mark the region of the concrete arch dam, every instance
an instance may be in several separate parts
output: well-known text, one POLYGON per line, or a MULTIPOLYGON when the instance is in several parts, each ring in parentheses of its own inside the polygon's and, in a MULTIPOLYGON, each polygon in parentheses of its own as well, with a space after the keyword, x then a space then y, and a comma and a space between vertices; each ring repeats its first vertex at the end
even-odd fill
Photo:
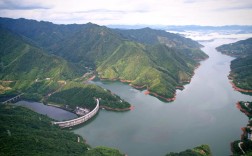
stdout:
POLYGON ((99 99, 96 99, 97 104, 96 105, 96 106, 92 111, 85 115, 75 119, 64 121, 57 122, 53 122, 54 125, 59 125, 61 128, 65 128, 75 126, 81 124, 85 122, 91 118, 96 115, 99 109, 99 99))

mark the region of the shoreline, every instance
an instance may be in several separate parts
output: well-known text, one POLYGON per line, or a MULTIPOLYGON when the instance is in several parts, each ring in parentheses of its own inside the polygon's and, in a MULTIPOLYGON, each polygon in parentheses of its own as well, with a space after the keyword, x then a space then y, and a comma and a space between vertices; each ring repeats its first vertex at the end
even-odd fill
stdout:
MULTIPOLYGON (((194 68, 194 69, 190 78, 190 79, 179 82, 183 84, 178 85, 180 86, 175 86, 175 92, 173 96, 174 97, 165 97, 154 92, 149 91, 148 86, 144 85, 140 86, 138 85, 134 85, 132 84, 133 80, 128 80, 117 78, 109 79, 111 78, 101 78, 100 75, 98 76, 101 81, 119 81, 123 83, 127 83, 132 87, 136 89, 143 90, 143 89, 147 89, 148 90, 143 93, 146 95, 151 95, 157 98, 159 98, 168 102, 171 102, 176 100, 176 91, 177 89, 182 90, 185 88, 184 85, 187 84, 191 83, 191 81, 193 77, 195 74, 195 70, 199 68, 201 64, 199 62, 194 68)), ((204 59, 200 60, 201 61, 207 60, 209 58, 204 59)), ((114 109, 110 108, 108 108, 112 110, 114 109)))
POLYGON ((237 101, 236 106, 240 111, 248 116, 251 116, 251 114, 246 110, 241 107, 240 102, 238 102, 237 101))
POLYGON ((228 76, 229 81, 230 79, 230 84, 231 84, 233 89, 240 92, 247 93, 252 93, 252 90, 248 89, 245 89, 237 87, 234 82, 233 83, 234 77, 232 76, 232 72, 231 70, 228 76))
MULTIPOLYGON (((168 102, 171 102, 176 100, 176 94, 175 92, 173 97, 165 97, 154 92, 150 92, 147 86, 145 85, 140 86, 131 84, 132 80, 119 79, 115 78, 111 79, 107 78, 100 78, 100 77, 98 78, 102 81, 119 81, 123 83, 130 83, 127 85, 129 85, 134 88, 140 90, 148 89, 144 93, 146 96, 147 94, 153 96, 157 98, 159 98, 168 102)), ((184 86, 182 85, 178 86, 176 86, 175 89, 183 90, 184 88, 184 86)), ((120 109, 115 109, 108 107, 107 108, 108 110, 112 110, 119 111, 117 110, 121 111, 120 109)), ((187 80, 189 81, 184 81, 182 82, 187 84, 191 82, 191 80, 187 80)), ((122 109, 122 111, 126 110, 132 110, 129 108, 125 109, 122 109)), ((196 70, 199 66, 196 66, 198 67, 195 67, 196 70)), ((194 74, 193 72, 193 74, 192 77, 194 74)))
MULTIPOLYGON (((231 143, 231 150, 233 154, 238 154, 239 152, 243 152, 245 155, 245 153, 239 144, 241 143, 244 144, 249 144, 245 142, 247 140, 251 141, 251 137, 248 135, 251 135, 251 129, 252 131, 250 124, 251 124, 251 120, 250 119, 252 115, 249 111, 244 108, 242 108, 243 102, 244 101, 239 101, 236 103, 236 107, 249 118, 248 124, 244 127, 241 127, 241 130, 242 132, 240 136, 240 140, 236 140, 232 142, 231 143), (240 149, 239 151, 235 150, 235 148, 239 147, 240 149), (238 141, 238 145, 237 143, 238 141)), ((247 108, 251 110, 247 105, 245 105, 247 108)), ((248 152, 247 149, 246 152, 248 152)))
POLYGON ((157 93, 152 92, 148 90, 147 90, 143 93, 146 95, 151 95, 155 97, 159 98, 168 102, 171 102, 176 100, 176 95, 174 92, 174 96, 172 98, 168 98, 157 94, 157 93))
POLYGON ((96 75, 94 75, 87 80, 90 81, 91 81, 95 79, 96 77, 96 75))
POLYGON ((106 106, 100 105, 100 109, 105 109, 111 111, 116 111, 120 112, 125 111, 129 111, 134 109, 134 106, 131 106, 127 108, 113 108, 106 106))
POLYGON ((55 104, 51 104, 47 103, 48 104, 43 104, 45 105, 57 108, 61 109, 74 114, 78 116, 78 117, 81 116, 77 114, 71 109, 65 108, 64 106, 55 104))
MULTIPOLYGON (((162 96, 154 92, 151 92, 147 89, 149 88, 145 86, 147 85, 144 85, 140 86, 131 84, 131 82, 133 82, 132 80, 116 79, 117 78, 112 79, 106 78, 100 78, 101 81, 119 81, 123 83, 129 83, 130 86, 136 89, 141 90, 146 89, 148 90, 144 92, 145 95, 149 94, 150 95, 155 96, 153 97, 159 98, 168 102, 171 102, 175 100, 176 99, 175 95, 176 97, 176 93, 174 93, 174 97, 170 98, 162 96)), ((184 88, 184 86, 176 86, 175 89, 178 89, 183 90, 184 88)), ((107 106, 108 110, 113 110, 113 108, 108 107, 107 106)), ((119 111, 117 110, 122 111, 118 109, 119 110, 115 109, 115 111, 119 111)), ((125 110, 130 110, 130 108, 129 108, 125 110)), ((187 82, 190 83, 190 81, 187 82)), ((124 111, 124 109, 121 110, 124 111)))
POLYGON ((246 115, 247 115, 248 118, 251 118, 252 116, 252 114, 248 111, 246 109, 242 108, 241 103, 240 102, 242 101, 240 101, 236 103, 236 107, 243 113, 246 115))
MULTIPOLYGON (((131 105, 130 107, 126 108, 112 108, 107 106, 103 106, 101 105, 100 104, 99 109, 102 109, 103 108, 107 110, 120 112, 133 110, 134 108, 135 107, 131 105)), ((78 116, 80 115, 76 114, 73 110, 72 112, 71 110, 59 105, 55 104, 46 104, 47 106, 51 106, 57 108, 59 108, 72 113, 78 116)))
MULTIPOLYGON (((232 82, 234 81, 230 81, 230 85, 231 84, 233 89, 240 92, 247 93, 252 93, 252 90, 244 89, 238 87, 232 82)), ((232 79, 231 78, 231 80, 232 80, 232 79)))
POLYGON ((146 89, 147 88, 146 85, 139 86, 131 84, 128 84, 134 88, 139 89, 146 89))

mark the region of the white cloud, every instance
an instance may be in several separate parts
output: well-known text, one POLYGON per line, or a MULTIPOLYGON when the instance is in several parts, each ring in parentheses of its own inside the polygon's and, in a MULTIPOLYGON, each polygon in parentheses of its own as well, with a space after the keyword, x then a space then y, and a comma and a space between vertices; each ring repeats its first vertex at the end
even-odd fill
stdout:
POLYGON ((231 25, 235 24, 244 25, 252 25, 252 0, 217 0, 219 1, 211 0, 164 0, 108 0, 104 1, 100 0, 73 0, 69 1, 61 0, 22 0, 15 2, 12 0, 2 0, 0 3, 0 13, 2 17, 21 18, 19 17, 41 20, 51 21, 55 23, 84 23, 91 22, 103 25, 112 24, 146 24, 179 25, 231 25))

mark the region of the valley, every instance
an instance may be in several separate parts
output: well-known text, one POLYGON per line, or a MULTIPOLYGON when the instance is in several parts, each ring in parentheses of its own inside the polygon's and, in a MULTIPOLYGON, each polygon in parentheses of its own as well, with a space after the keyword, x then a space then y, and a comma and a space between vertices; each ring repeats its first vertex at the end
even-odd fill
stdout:
MULTIPOLYGON (((36 142, 45 144, 45 149, 49 148, 43 141, 48 142, 36 134, 43 135, 35 129, 41 129, 41 125, 35 123, 43 117, 43 123, 48 131, 53 129, 57 135, 65 135, 70 141, 64 141, 69 148, 62 153, 73 153, 76 149, 76 155, 108 154, 121 155, 159 155, 193 154, 212 155, 231 155, 229 143, 239 138, 240 129, 247 121, 235 107, 236 101, 251 101, 251 96, 238 93, 234 89, 250 95, 251 88, 250 55, 249 49, 250 40, 241 41, 231 44, 237 49, 243 49, 242 54, 236 54, 238 50, 232 51, 230 47, 220 46, 240 39, 229 39, 217 38, 199 43, 188 38, 161 30, 157 30, 149 28, 133 29, 113 29, 91 23, 81 24, 58 25, 49 22, 21 19, 0 18, 0 71, 0 96, 1 100, 21 94, 28 108, 33 106, 42 109, 27 101, 36 101, 44 104, 59 107, 75 114, 77 108, 91 110, 97 107, 95 100, 99 99, 101 109, 92 120, 69 131, 65 130, 61 131, 57 126, 50 125, 49 119, 22 108, 4 104, 0 109, 4 118, 8 118, 8 113, 15 112, 10 121, 15 126, 26 125, 36 142), (37 120, 28 118, 18 124, 12 121, 24 119, 20 115, 25 112, 37 120), (232 52, 231 56, 240 57, 235 60, 231 57, 220 54, 214 48, 226 54, 232 52), (82 137, 86 139, 93 148, 86 144, 82 137), (228 79, 228 75, 232 81, 234 90, 228 79), (32 127, 23 122, 31 122, 32 127), (186 149, 191 149, 180 153, 178 153, 186 149), (220 137, 221 141, 216 142, 220 137), (81 140, 82 144, 77 144, 81 140)), ((4 134, 15 131, 2 120, 4 134)), ((62 146, 56 139, 55 147, 62 146)), ((10 144, 6 144, 6 151, 9 151, 10 144)), ((22 139, 18 138, 17 142, 22 144, 22 139)), ((20 129, 20 133, 24 134, 24 129, 20 129)), ((74 117, 70 114, 69 119, 74 117)), ((56 154, 58 149, 54 148, 56 154)), ((35 145, 33 150, 37 150, 35 145)))
MULTIPOLYGON (((159 30, 150 29, 150 28, 135 30, 116 30, 90 23, 82 25, 58 25, 47 22, 38 22, 33 20, 19 19, 15 20, 6 18, 0 18, 0 24, 2 27, 20 35, 30 44, 37 46, 44 50, 43 52, 51 55, 55 55, 69 64, 68 68, 74 68, 80 71, 69 70, 73 73, 61 73, 66 76, 69 76, 64 79, 71 79, 84 72, 85 67, 90 67, 95 68, 100 78, 110 80, 119 80, 128 81, 133 86, 142 86, 159 97, 164 97, 163 100, 172 101, 176 93, 176 87, 184 84, 190 82, 194 69, 199 65, 199 61, 209 57, 200 50, 201 45, 190 39, 182 37, 178 35, 159 30), (31 29, 24 29, 28 23, 31 29), (41 27, 40 30, 35 28, 41 27), (18 29, 15 25, 19 25, 18 29), (34 29, 34 32, 29 31, 34 29)), ((58 73, 66 70, 62 69, 57 72, 58 73)), ((4 66, 5 62, 1 62, 4 66)), ((8 70, 4 67, 2 68, 8 70)))

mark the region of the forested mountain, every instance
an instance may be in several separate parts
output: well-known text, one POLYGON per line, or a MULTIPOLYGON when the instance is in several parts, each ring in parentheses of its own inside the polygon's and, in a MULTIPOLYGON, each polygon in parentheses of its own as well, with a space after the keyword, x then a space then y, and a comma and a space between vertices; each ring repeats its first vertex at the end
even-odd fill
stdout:
POLYGON ((77 32, 72 34, 70 37, 66 38, 63 40, 54 44, 49 47, 49 51, 57 55, 59 55, 72 62, 77 62, 85 64, 91 64, 96 65, 103 61, 104 59, 108 57, 116 50, 118 46, 122 44, 124 39, 121 36, 110 29, 100 26, 93 24, 89 23, 80 28, 77 32))
POLYGON ((172 152, 165 155, 168 156, 212 156, 212 154, 209 146, 207 145, 201 145, 199 146, 198 146, 192 149, 188 149, 184 151, 177 153, 172 152))
MULTIPOLYGON (((69 105, 69 109, 73 109, 77 106, 92 108, 95 104, 95 98, 100 98, 100 105, 115 110, 129 110, 130 104, 110 92, 95 85, 83 83, 88 79, 85 75, 92 74, 96 72, 101 79, 118 80, 131 83, 131 85, 137 88, 147 88, 151 94, 165 99, 169 101, 174 100, 174 95, 177 87, 189 82, 200 60, 206 59, 207 55, 202 52, 198 43, 180 36, 162 31, 147 29, 127 31, 110 29, 106 27, 97 25, 91 23, 79 25, 57 25, 49 22, 21 19, 0 18, 0 71, 0 94, 24 93, 24 99, 54 103, 60 106, 69 105), (92 67, 96 71, 86 71, 86 69, 92 70, 92 67)), ((55 127, 50 124, 49 119, 22 108, 18 108, 6 105, 0 108, 1 136, 2 140, 8 143, 3 145, 5 152, 10 152, 7 154, 14 155, 18 154, 25 155, 32 154, 39 150, 39 155, 122 155, 119 151, 102 147, 98 147, 87 151, 87 145, 75 142, 77 136, 65 131, 61 132, 55 127), (16 147, 14 151, 10 149, 16 147)))
MULTIPOLYGON (((49 94, 53 93, 59 89, 70 90, 78 90, 73 87, 77 87, 86 92, 92 91, 92 95, 86 94, 80 98, 68 98, 68 100, 72 101, 72 104, 75 104, 72 108, 74 109, 76 104, 80 106, 85 104, 85 107, 93 108, 95 105, 94 95, 98 98, 103 97, 103 100, 101 100, 101 105, 108 106, 115 108, 129 108, 130 106, 128 102, 122 103, 119 101, 122 100, 118 97, 115 98, 112 94, 105 91, 98 86, 88 85, 70 85, 73 80, 82 76, 86 69, 67 61, 60 57, 55 55, 49 54, 37 47, 35 47, 18 35, 11 32, 0 27, 0 58, 1 62, 0 85, 0 89, 1 93, 8 91, 17 92, 21 92, 25 93, 26 98, 33 100, 41 100, 45 96, 49 94), (62 87, 66 85, 66 87, 62 87)), ((61 97, 57 97, 57 100, 52 101, 63 105, 68 103, 62 101, 61 97)), ((79 92, 74 93, 78 94, 79 92)))
POLYGON ((217 47, 217 50, 225 54, 232 56, 239 57, 235 59, 236 60, 231 61, 231 68, 230 77, 233 81, 236 87, 238 87, 237 90, 243 92, 252 92, 252 38, 250 38, 248 39, 239 41, 235 43, 228 44, 217 47))
POLYGON ((231 64, 231 71, 230 75, 233 80, 233 81, 238 88, 241 88, 247 90, 252 90, 252 55, 242 58, 238 58, 232 61, 231 64))
MULTIPOLYGON (((43 50, 28 43, 21 37, 18 35, 2 28, 0 28, 0 59, 1 63, 0 70, 1 68, 0 79, 0 93, 4 93, 9 91, 14 92, 29 92, 34 95, 45 95, 59 87, 61 85, 60 81, 64 81, 79 77, 85 72, 85 70, 57 56, 45 53, 43 50)), ((27 97, 31 98, 34 96, 29 96, 27 97)), ((36 99, 42 99, 37 97, 36 99)))
POLYGON ((49 97, 47 101, 51 103, 61 104, 63 106, 68 105, 68 108, 74 110, 77 106, 81 106, 87 108, 91 110, 95 108, 96 104, 96 100, 93 99, 95 98, 99 98, 100 104, 100 106, 104 106, 108 108, 109 106, 110 110, 121 111, 130 110, 130 104, 122 99, 118 96, 117 95, 113 95, 110 91, 104 89, 93 84, 85 84, 74 82, 70 82, 64 86, 61 90, 53 94, 49 97))
POLYGON ((155 44, 159 44, 162 43, 168 46, 169 47, 191 48, 198 48, 202 46, 199 43, 188 38, 185 38, 176 34, 170 33, 163 30, 157 30, 153 29, 146 27, 148 28, 136 29, 115 29, 115 31, 119 32, 121 35, 131 40, 146 44, 151 44, 151 45, 155 44))
POLYGON ((0 105, 0 136, 2 143, 0 147, 0 155, 6 155, 4 156, 15 155, 28 155, 26 156, 38 155, 49 156, 54 155, 69 156, 67 155, 80 156, 98 156, 100 155, 107 156, 111 155, 116 156, 124 156, 118 150, 105 147, 100 147, 92 148, 86 144, 82 137, 66 130, 62 130, 58 127, 51 124, 51 119, 46 116, 36 113, 26 108, 8 105, 0 105))
POLYGON ((127 30, 115 29, 115 30, 128 39, 144 44, 152 45, 163 44, 167 46, 167 47, 180 49, 181 52, 186 56, 192 59, 197 60, 202 60, 208 57, 207 56, 207 55, 200 50, 199 48, 203 46, 199 44, 199 43, 188 38, 183 37, 179 35, 167 32, 163 30, 157 30, 149 28, 145 28, 141 29, 125 29, 127 30))
POLYGON ((235 43, 227 44, 217 47, 216 49, 222 53, 230 56, 238 57, 242 57, 251 56, 252 54, 252 38, 250 38, 248 39, 239 41, 235 43))
POLYGON ((149 91, 157 93, 162 96, 170 98, 174 96, 176 86, 180 85, 184 82, 189 81, 192 75, 194 68, 196 64, 193 60, 189 60, 180 53, 174 50, 163 45, 158 45, 149 47, 145 47, 136 43, 130 42, 126 42, 121 46, 119 47, 115 53, 105 60, 102 64, 98 66, 97 70, 102 78, 109 79, 114 79, 127 80, 131 82, 131 84, 137 87, 145 87, 149 89, 149 91))
POLYGON ((51 78, 57 80, 61 79, 63 80, 70 79, 81 76, 85 71, 79 67, 72 64, 57 56, 48 54, 41 49, 30 44, 25 41, 19 36, 11 32, 0 27, 0 58, 1 64, 0 69, 1 71, 0 76, 1 80, 31 80, 33 81, 38 78, 39 79, 51 78))
POLYGON ((3 18, 0 17, 0 25, 5 28, 9 29, 11 31, 23 36, 26 39, 37 45, 41 47, 47 47, 55 43, 60 41, 65 38, 69 37, 71 35, 75 32, 79 30, 79 28, 83 26, 83 25, 72 24, 70 25, 57 25, 50 22, 42 21, 39 22, 35 20, 30 20, 22 18, 19 19, 3 18))
POLYGON ((147 28, 136 30, 126 30, 110 29, 106 27, 96 25, 91 23, 80 25, 58 25, 47 22, 38 22, 33 20, 19 19, 16 20, 12 19, 0 18, 0 25, 9 30, 22 36, 27 41, 45 50, 45 52, 63 57, 66 60, 71 63, 77 64, 82 67, 87 66, 95 68, 98 73, 100 78, 114 80, 123 80, 129 82, 136 87, 145 87, 152 93, 157 94, 161 97, 170 98, 174 97, 176 87, 181 85, 185 82, 189 82, 193 74, 194 68, 198 65, 198 61, 208 57, 199 49, 201 45, 196 42, 178 35, 159 30, 155 30, 147 28))
MULTIPOLYGON (((159 95, 170 98, 174 96, 176 86, 181 85, 180 83, 189 81, 192 75, 193 70, 197 63, 192 58, 186 57, 184 50, 174 47, 175 48, 170 48, 163 44, 147 45, 133 41, 124 37, 112 30, 105 27, 89 24, 89 27, 86 27, 78 32, 70 38, 56 44, 52 48, 56 55, 60 55, 70 61, 74 61, 83 63, 88 62, 94 63, 99 74, 100 78, 114 80, 126 80, 131 82, 135 86, 144 86, 152 92, 158 93, 159 95)), ((202 59, 207 58, 204 53, 202 59)), ((194 50, 188 49, 189 53, 194 50)))

